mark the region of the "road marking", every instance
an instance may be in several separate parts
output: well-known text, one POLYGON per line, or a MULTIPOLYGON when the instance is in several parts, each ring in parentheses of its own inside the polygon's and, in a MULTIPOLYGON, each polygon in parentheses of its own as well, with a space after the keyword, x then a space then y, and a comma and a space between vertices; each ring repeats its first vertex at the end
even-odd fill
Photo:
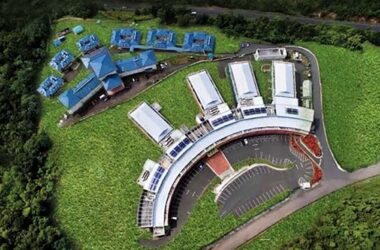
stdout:
POLYGON ((280 188, 281 188, 283 192, 285 190, 283 186, 281 185, 283 184, 280 184, 280 188))

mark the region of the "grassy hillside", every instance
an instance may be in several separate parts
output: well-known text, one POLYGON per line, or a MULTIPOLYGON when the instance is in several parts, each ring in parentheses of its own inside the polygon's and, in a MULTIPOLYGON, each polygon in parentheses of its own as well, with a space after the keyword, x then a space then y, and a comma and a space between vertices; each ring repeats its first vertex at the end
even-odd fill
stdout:
MULTIPOLYGON (((327 196, 307 207, 289 216, 288 218, 273 226, 257 238, 238 249, 245 250, 256 249, 265 250, 279 249, 285 243, 304 234, 316 220, 324 214, 324 211, 331 210, 340 205, 343 200, 349 200, 353 197, 358 198, 356 197, 367 196, 373 194, 373 190, 377 190, 380 186, 380 177, 377 177, 367 180, 345 188, 327 196)), ((361 228, 357 228, 358 232, 365 229, 361 228)))
MULTIPOLYGON (((176 128, 183 124, 190 126, 195 125, 195 116, 199 111, 185 81, 186 74, 203 69, 208 69, 225 99, 230 104, 234 103, 230 84, 227 78, 220 79, 216 63, 209 62, 194 66, 180 72, 128 102, 68 128, 58 128, 57 122, 65 110, 56 98, 43 99, 42 119, 40 127, 48 132, 55 144, 48 161, 58 164, 62 174, 56 196, 57 200, 56 216, 68 235, 76 241, 78 245, 84 249, 136 249, 141 248, 137 241, 141 237, 150 237, 149 233, 136 227, 136 211, 141 189, 135 182, 147 157, 157 161, 162 151, 141 133, 127 117, 127 113, 141 101, 158 102, 162 105, 162 113, 176 128)), ((374 117, 379 117, 379 85, 375 80, 380 78, 376 67, 379 61, 379 50, 371 46, 366 46, 363 54, 356 53, 341 49, 313 44, 305 44, 317 53, 321 65, 328 133, 331 143, 339 161, 345 166, 358 166, 373 162, 378 159, 379 145, 379 135, 375 130, 380 121, 374 117), (362 102, 364 106, 356 106, 362 102)), ((65 20, 57 23, 56 30, 84 23, 86 33, 95 32, 106 45, 112 29, 130 24, 112 20, 102 20, 102 24, 96 24, 94 20, 65 20)), ((208 221, 200 232, 193 233, 200 236, 199 245, 210 241, 241 222, 230 219, 219 221, 214 213, 213 219, 208 221), (218 229, 211 228, 218 221, 218 229)), ((189 222, 184 228, 184 232, 193 232, 208 216, 208 212, 216 213, 215 205, 212 201, 212 194, 207 194, 198 205, 189 222), (215 206, 206 213, 204 208, 215 206)), ((233 51, 238 48, 239 39, 228 38, 214 28, 201 28, 217 35, 217 52, 233 51)), ((183 233, 168 247, 190 246, 194 241, 183 233)), ((77 52, 74 43, 79 37, 70 34, 61 48, 68 48, 73 52, 77 52)), ((138 28, 146 30, 157 25, 157 20, 150 20, 139 24, 138 28)), ((87 72, 82 70, 79 75, 64 88, 75 85, 87 72)), ((52 72, 47 65, 42 71, 42 78, 52 72)), ((266 82, 260 89, 263 94, 269 86, 266 82)), ((58 49, 50 47, 50 53, 54 54, 58 49)), ((185 29, 173 28, 183 34, 185 29)), ((259 84, 266 76, 258 77, 259 84)))
POLYGON ((380 78, 380 49, 372 45, 366 44, 362 53, 358 52, 353 52, 345 49, 309 43, 307 44, 300 44, 311 49, 316 55, 320 65, 322 83, 325 121, 329 143, 339 163, 346 169, 351 171, 380 161, 380 133, 378 132, 380 127, 380 86, 379 82, 380 78))
MULTIPOLYGON (((64 109, 56 100, 44 100, 41 128, 47 130, 54 142, 54 147, 49 159, 59 165, 62 173, 57 194, 57 217, 68 234, 77 241, 79 245, 86 249, 91 248, 105 248, 122 249, 138 247, 137 239, 144 233, 136 227, 136 211, 141 189, 136 183, 144 161, 148 158, 157 160, 161 153, 160 149, 142 134, 127 117, 127 113, 141 101, 158 102, 163 106, 162 113, 175 127, 185 124, 189 126, 195 125, 195 116, 199 111, 185 80, 186 74, 207 68, 220 89, 231 89, 227 79, 219 79, 216 63, 203 63, 182 71, 129 102, 68 128, 58 128, 57 122, 64 109)), ((223 96, 230 104, 233 100, 232 92, 223 91, 223 96)))

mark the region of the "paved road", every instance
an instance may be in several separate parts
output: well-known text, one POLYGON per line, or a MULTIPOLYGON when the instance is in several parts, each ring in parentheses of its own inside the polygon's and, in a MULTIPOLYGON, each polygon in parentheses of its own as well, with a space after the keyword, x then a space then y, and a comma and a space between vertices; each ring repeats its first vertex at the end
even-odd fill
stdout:
POLYGON ((293 168, 286 170, 277 170, 261 166, 256 167, 245 172, 240 175, 221 190, 217 200, 220 210, 221 216, 225 216, 231 212, 238 216, 257 206, 277 194, 286 190, 296 190, 299 186, 299 179, 306 181, 310 181, 313 173, 312 164, 305 156, 292 152, 289 146, 290 139, 290 135, 264 135, 247 138, 247 145, 244 145, 240 140, 229 144, 223 147, 222 150, 229 162, 232 164, 251 158, 260 159, 270 162, 275 166, 290 163, 295 163, 293 168))
POLYGON ((315 56, 312 52, 300 47, 291 46, 287 46, 287 50, 292 49, 298 51, 307 56, 311 64, 313 88, 313 92, 315 116, 319 123, 316 129, 316 133, 321 143, 323 155, 322 165, 324 177, 320 183, 320 185, 308 192, 299 191, 294 194, 289 201, 255 220, 250 221, 239 230, 231 233, 208 247, 215 249, 234 249, 260 234, 274 224, 278 223, 279 221, 300 209, 310 204, 324 196, 348 185, 380 174, 380 163, 367 168, 358 170, 352 173, 348 173, 341 170, 339 165, 336 161, 329 147, 326 135, 324 124, 322 108, 322 94, 318 62, 315 56))
MULTIPOLYGON (((190 9, 197 12, 199 14, 206 14, 210 16, 214 16, 225 13, 232 13, 236 15, 241 15, 249 19, 256 19, 262 17, 267 17, 270 19, 281 17, 296 21, 300 23, 307 24, 315 24, 338 25, 345 25, 350 26, 357 29, 370 29, 375 31, 380 32, 380 24, 373 24, 361 22, 342 21, 308 17, 302 16, 293 16, 280 13, 270 12, 263 12, 254 10, 240 9, 231 9, 219 7, 201 7, 186 5, 190 9)), ((124 4, 113 1, 104 6, 109 9, 119 9, 124 6, 129 10, 134 10, 138 8, 149 7, 150 5, 146 3, 132 3, 124 4)), ((173 5, 176 7, 182 7, 185 5, 173 5)))

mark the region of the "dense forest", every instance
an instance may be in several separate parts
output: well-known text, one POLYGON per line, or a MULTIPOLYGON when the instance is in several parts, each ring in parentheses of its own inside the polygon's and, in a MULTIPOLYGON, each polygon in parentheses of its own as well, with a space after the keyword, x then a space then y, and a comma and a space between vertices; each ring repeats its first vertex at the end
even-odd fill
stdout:
POLYGON ((252 20, 248 20, 243 17, 230 14, 223 14, 216 17, 210 17, 206 15, 191 15, 190 9, 182 8, 175 8, 170 5, 165 4, 161 5, 155 5, 150 8, 136 10, 136 14, 149 14, 159 18, 163 24, 172 24, 176 23, 180 26, 197 25, 215 25, 229 36, 242 36, 272 43, 293 43, 296 41, 313 41, 325 44, 339 46, 354 50, 361 50, 363 42, 368 41, 376 45, 380 45, 380 33, 368 30, 359 30, 346 26, 335 26, 308 24, 303 24, 284 18, 278 18, 270 19, 265 17, 252 20))
MULTIPOLYGON (((218 6, 232 8, 250 9, 255 10, 271 12, 279 12, 287 14, 295 15, 299 14, 307 16, 311 16, 320 13, 322 16, 331 13, 335 13, 337 19, 349 19, 355 17, 363 17, 368 20, 372 18, 380 19, 380 1, 372 0, 332 0, 328 1, 324 0, 273 0, 269 1, 265 0, 167 0, 166 3, 179 4, 187 4, 203 6, 218 6)), ((150 3, 154 1, 146 1, 150 3)))
POLYGON ((282 249, 335 249, 380 249, 380 194, 378 191, 380 187, 380 179, 378 178, 371 181, 374 185, 353 186, 351 192, 344 194, 340 202, 336 204, 315 221, 308 231, 298 238, 282 246, 282 249))
POLYGON ((52 19, 68 14, 85 17, 93 15, 96 11, 97 7, 91 3, 71 0, 61 1, 2 0, 0 6, 0 134, 0 249, 67 249, 70 245, 68 240, 51 217, 54 186, 57 176, 57 168, 52 164, 46 164, 47 153, 51 146, 51 142, 44 131, 38 131, 40 107, 39 99, 36 94, 36 80, 47 53, 47 41, 50 35, 52 19), (63 6, 71 6, 64 9, 63 6))

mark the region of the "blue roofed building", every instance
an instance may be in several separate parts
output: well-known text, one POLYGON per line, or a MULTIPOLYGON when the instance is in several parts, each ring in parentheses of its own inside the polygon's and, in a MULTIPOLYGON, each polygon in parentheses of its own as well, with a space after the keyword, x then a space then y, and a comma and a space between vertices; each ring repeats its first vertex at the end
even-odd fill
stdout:
POLYGON ((94 34, 90 34, 78 40, 76 43, 77 46, 80 51, 81 52, 85 54, 91 51, 100 46, 100 41, 98 37, 94 34))
POLYGON ((82 61, 85 67, 88 68, 92 69, 96 76, 99 80, 102 80, 108 76, 117 73, 117 70, 110 53, 108 49, 104 47, 101 48, 93 52, 82 57, 82 61))
POLYGON ((40 94, 46 97, 50 97, 52 96, 63 86, 64 82, 62 78, 52 75, 50 76, 49 76, 42 82, 37 90, 40 94))
POLYGON ((74 56, 68 51, 66 50, 62 50, 56 54, 51 60, 49 64, 52 67, 58 71, 62 72, 63 71, 67 69, 71 65, 74 60, 74 56))
POLYGON ((84 27, 82 25, 78 25, 76 26, 72 29, 73 33, 77 35, 83 32, 84 31, 84 27))
POLYGON ((108 95, 111 96, 124 89, 125 88, 124 84, 122 80, 118 74, 112 74, 114 75, 107 76, 102 82, 104 88, 107 92, 108 95))
POLYGON ((127 49, 131 48, 133 51, 133 47, 139 45, 141 38, 141 32, 135 29, 131 28, 122 28, 120 29, 115 29, 112 31, 111 40, 111 46, 115 47, 119 49, 127 49))
POLYGON ((176 36, 175 32, 172 31, 167 29, 151 29, 153 30, 149 30, 147 37, 147 41, 146 45, 155 49, 169 50, 173 50, 179 49, 175 47, 176 45, 176 36))
POLYGON ((183 50, 187 52, 193 52, 198 53, 202 52, 205 53, 209 53, 214 51, 215 43, 215 38, 214 36, 204 32, 187 32, 184 37, 183 50))
POLYGON ((151 71, 157 69, 157 62, 155 54, 153 50, 149 50, 144 52, 143 52, 134 57, 122 60, 117 61, 116 64, 117 70, 120 76, 123 77, 143 72, 151 71))
POLYGON ((72 114, 77 111, 103 87, 101 83, 94 73, 91 73, 76 86, 73 88, 66 91, 59 96, 59 100, 68 110, 68 114, 72 114))

